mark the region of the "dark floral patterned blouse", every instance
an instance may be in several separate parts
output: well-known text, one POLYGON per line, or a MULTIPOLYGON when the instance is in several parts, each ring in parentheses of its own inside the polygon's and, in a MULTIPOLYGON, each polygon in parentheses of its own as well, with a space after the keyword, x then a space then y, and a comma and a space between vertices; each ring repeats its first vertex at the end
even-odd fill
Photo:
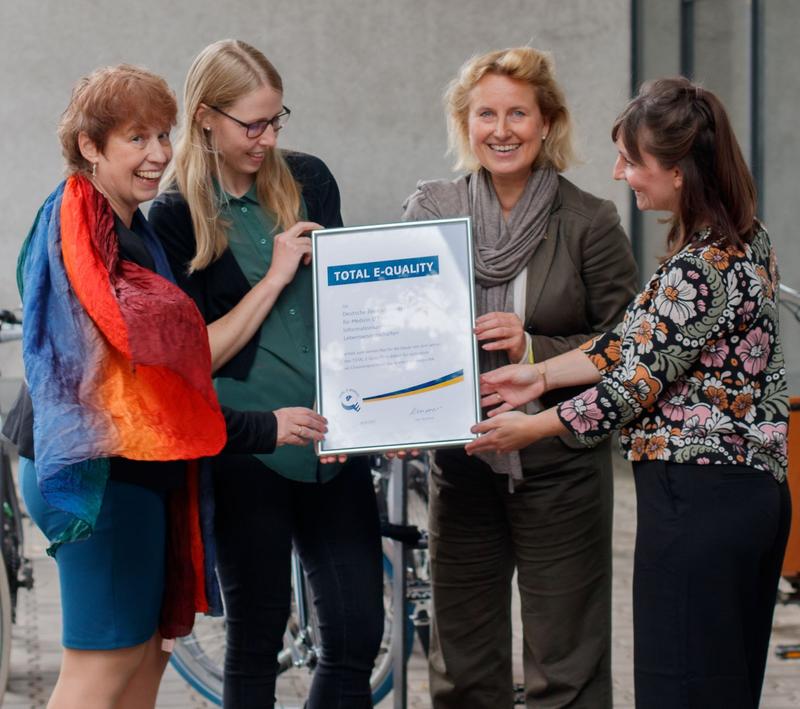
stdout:
POLYGON ((690 245, 664 263, 628 309, 622 322, 613 330, 586 343, 581 347, 601 372, 602 380, 595 386, 558 406, 558 417, 577 438, 590 446, 620 429, 620 443, 626 457, 631 461, 668 460, 679 463, 744 465, 770 472, 780 482, 786 478, 788 401, 784 362, 778 331, 777 292, 778 277, 774 252, 767 233, 759 224, 754 240, 742 251, 699 242, 709 234, 699 234, 698 245, 690 245))

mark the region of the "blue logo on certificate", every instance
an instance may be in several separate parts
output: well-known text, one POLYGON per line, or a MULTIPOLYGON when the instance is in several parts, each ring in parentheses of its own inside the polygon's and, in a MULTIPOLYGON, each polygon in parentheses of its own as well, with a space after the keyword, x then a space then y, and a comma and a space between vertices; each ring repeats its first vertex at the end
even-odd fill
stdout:
POLYGON ((360 410, 362 401, 360 395, 354 389, 347 389, 342 391, 339 398, 342 408, 347 411, 359 412, 360 410))
POLYGON ((328 285, 331 286, 373 282, 377 281, 434 276, 439 274, 439 257, 434 255, 421 257, 331 266, 328 267, 328 285))

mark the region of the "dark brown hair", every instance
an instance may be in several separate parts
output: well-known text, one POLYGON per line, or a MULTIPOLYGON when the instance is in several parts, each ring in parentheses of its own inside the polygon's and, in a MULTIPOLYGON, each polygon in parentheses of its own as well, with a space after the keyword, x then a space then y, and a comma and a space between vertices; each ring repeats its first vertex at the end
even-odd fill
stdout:
POLYGON ((716 95, 683 77, 658 79, 644 84, 637 95, 615 121, 611 135, 615 143, 620 136, 631 159, 638 163, 643 163, 642 153, 652 154, 663 169, 679 168, 682 174, 682 184, 678 214, 674 216, 667 239, 670 256, 697 238, 698 230, 710 227, 710 239, 724 246, 730 245, 740 249, 752 239, 756 212, 756 192, 753 180, 722 104, 716 95))
POLYGON ((79 134, 84 131, 102 153, 105 148, 109 134, 116 129, 132 124, 138 127, 161 126, 168 128, 174 125, 177 117, 177 105, 175 97, 163 78, 137 66, 123 64, 117 66, 100 68, 80 80, 73 90, 70 102, 62 116, 58 128, 58 133, 68 173, 90 171, 91 167, 80 151, 78 141, 79 134))

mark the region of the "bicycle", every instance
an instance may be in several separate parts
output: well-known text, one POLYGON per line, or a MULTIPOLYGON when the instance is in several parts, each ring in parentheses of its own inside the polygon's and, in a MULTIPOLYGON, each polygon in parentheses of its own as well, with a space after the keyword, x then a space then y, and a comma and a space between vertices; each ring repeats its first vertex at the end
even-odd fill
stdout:
MULTIPOLYGON (((426 524, 428 499, 427 480, 429 465, 427 458, 406 462, 409 525, 393 525, 388 522, 387 501, 389 476, 389 467, 383 459, 376 457, 372 461, 372 469, 384 539, 384 631, 380 648, 370 680, 373 704, 377 704, 392 690, 393 680, 391 648, 393 635, 396 629, 392 599, 392 583, 395 571, 392 562, 392 546, 400 541, 412 550, 405 570, 407 583, 406 604, 403 616, 409 638, 416 630, 426 655, 428 651, 430 586, 427 551, 427 535, 419 529, 426 524)), ((304 571, 297 555, 292 554, 292 607, 284 637, 284 646, 278 656, 278 679, 276 689, 276 708, 281 709, 300 709, 308 692, 311 676, 319 658, 319 632, 304 571)), ((221 705, 225 643, 225 619, 198 616, 192 634, 177 641, 170 661, 182 677, 200 694, 212 703, 221 705)))
MULTIPOLYGON (((426 527, 428 499, 428 478, 431 460, 427 457, 406 462, 406 481, 408 496, 409 525, 394 526, 386 524, 389 475, 385 459, 373 460, 373 475, 385 536, 405 543, 410 550, 406 573, 407 583, 406 604, 407 632, 411 635, 416 632, 426 656, 429 650, 430 584, 426 527)), ((222 659, 224 655, 224 619, 211 619, 217 626, 207 635, 204 630, 209 619, 200 619, 193 635, 178 642, 172 661, 182 676, 201 694, 212 702, 221 704, 222 678, 222 659)), ((318 637, 313 616, 307 611, 307 590, 303 584, 293 581, 293 613, 287 625, 284 647, 279 656, 280 667, 278 696, 279 700, 287 694, 279 685, 286 684, 291 669, 306 669, 305 688, 319 654, 313 638, 318 637)), ((393 629, 391 618, 391 583, 393 568, 390 559, 392 541, 387 541, 384 550, 385 594, 388 621, 375 670, 371 679, 373 690, 373 704, 377 704, 392 689, 391 658, 389 651, 393 629)), ((779 599, 781 603, 800 603, 800 566, 793 575, 784 570, 784 577, 793 589, 789 592, 781 592, 779 599)), ((800 292, 781 284, 782 304, 800 323, 800 292)), ((775 652, 783 659, 800 659, 800 644, 779 646, 775 652)), ((525 705, 524 685, 514 684, 514 706, 525 705)), ((295 692, 294 703, 279 702, 277 706, 286 709, 302 706, 303 689, 295 692)), ((299 561, 293 556, 293 577, 303 579, 299 561)), ((800 396, 792 404, 793 415, 800 418, 800 396)), ((800 465, 798 458, 792 465, 800 465)))
MULTIPOLYGON (((32 565, 30 560, 24 556, 23 514, 20 507, 11 466, 11 458, 8 447, 0 439, 0 552, 3 562, 0 566, 0 704, 1 706, 7 685, 10 666, 11 636, 11 626, 16 620, 17 593, 20 588, 30 589, 33 585, 32 565)), ((22 336, 22 322, 10 311, 0 310, 0 343, 20 340, 22 336)))

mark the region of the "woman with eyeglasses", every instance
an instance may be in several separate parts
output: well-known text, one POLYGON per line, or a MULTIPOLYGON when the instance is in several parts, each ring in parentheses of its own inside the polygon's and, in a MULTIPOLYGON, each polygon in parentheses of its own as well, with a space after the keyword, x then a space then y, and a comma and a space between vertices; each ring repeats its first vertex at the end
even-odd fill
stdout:
MULTIPOLYGON (((317 157, 278 149, 277 139, 291 112, 283 105, 282 77, 260 51, 239 40, 223 40, 206 47, 192 63, 185 86, 182 134, 178 139, 173 167, 165 179, 168 189, 154 202, 149 215, 175 270, 179 284, 193 297, 208 323, 219 401, 244 410, 313 405, 315 393, 314 345, 309 230, 342 225, 338 185, 326 166, 317 157)), ((369 468, 364 457, 323 465, 310 448, 287 454, 219 456, 214 462, 216 478, 218 569, 226 605, 227 641, 224 682, 224 707, 273 707, 277 664, 290 603, 290 555, 293 542, 307 572, 320 625, 322 650, 307 705, 310 709, 371 707, 369 679, 383 630, 382 561, 378 513, 369 468)))

